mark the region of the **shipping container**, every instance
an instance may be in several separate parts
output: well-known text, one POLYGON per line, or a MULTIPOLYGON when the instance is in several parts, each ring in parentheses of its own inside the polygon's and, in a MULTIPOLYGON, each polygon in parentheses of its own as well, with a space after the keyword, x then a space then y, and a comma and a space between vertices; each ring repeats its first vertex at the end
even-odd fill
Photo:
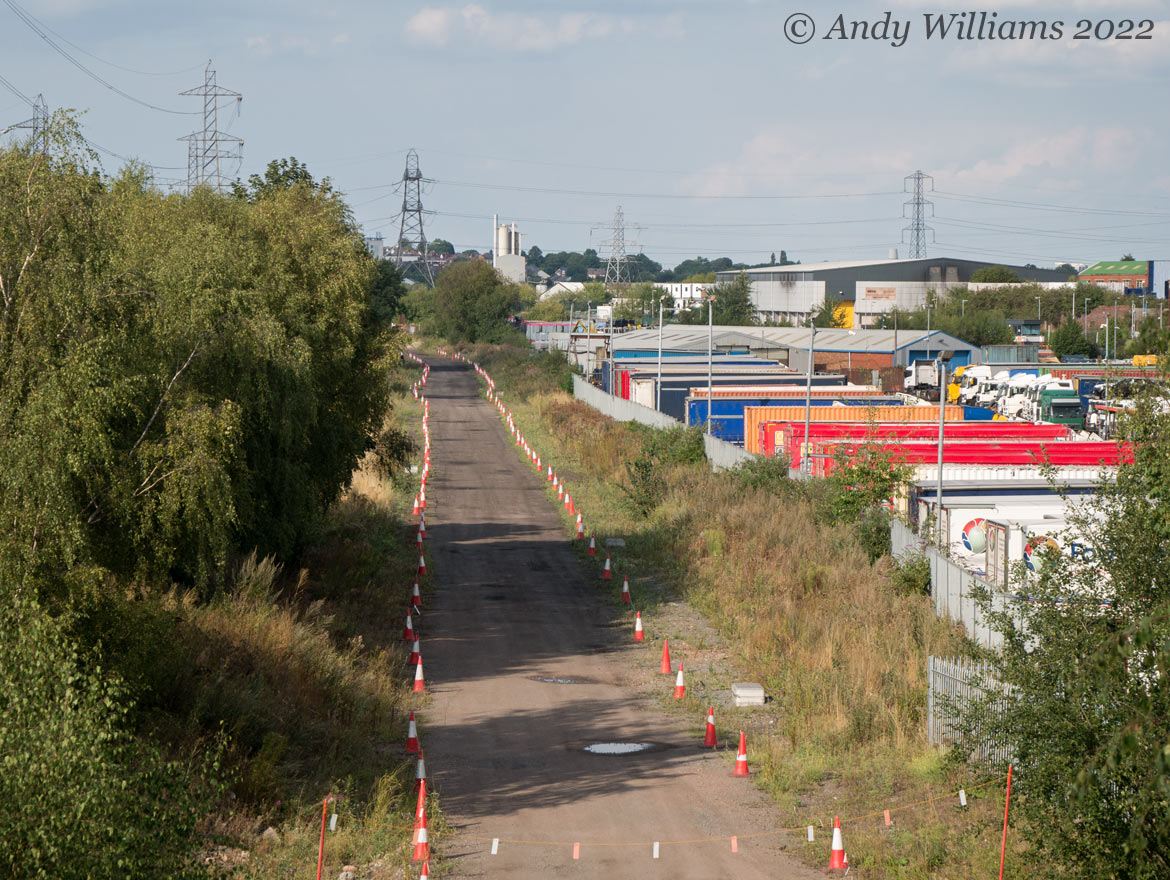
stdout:
MULTIPOLYGON (((1064 440, 1072 437, 1068 426, 1034 424, 1014 422, 965 422, 945 422, 943 430, 944 440, 989 441, 1012 439, 1044 441, 1064 440)), ((938 423, 886 423, 874 425, 866 423, 824 423, 810 422, 809 437, 815 440, 822 438, 851 439, 857 442, 882 439, 925 440, 938 439, 938 423)), ((804 439, 804 423, 800 422, 763 422, 759 429, 758 452, 768 457, 784 454, 804 439)))
MULTIPOLYGON (((744 412, 747 407, 771 406, 786 402, 789 398, 767 396, 752 398, 715 398, 709 401, 704 388, 701 398, 687 396, 687 425, 705 425, 710 411, 711 433, 718 438, 741 446, 745 444, 744 412)), ((900 398, 887 395, 870 395, 849 397, 829 393, 821 395, 815 395, 808 399, 809 407, 816 410, 832 409, 837 410, 857 409, 864 412, 868 410, 902 408, 904 404, 900 398)), ((799 398, 803 403, 806 399, 803 389, 799 398)))
MULTIPOLYGON (((1068 441, 1044 442, 1025 441, 1021 442, 983 442, 943 443, 943 463, 963 465, 1017 466, 1042 465, 1085 467, 1115 467, 1121 463, 1133 463, 1133 451, 1131 445, 1105 441, 1068 441)), ((879 447, 889 460, 912 465, 932 463, 937 471, 938 443, 914 442, 894 442, 879 447)), ((823 476, 835 470, 837 455, 853 457, 862 447, 859 443, 812 440, 808 445, 813 457, 813 474, 823 476)))
MULTIPOLYGON (((938 422, 939 406, 900 405, 896 406, 815 408, 810 413, 810 422, 872 423, 917 422, 938 422)), ((761 454, 759 426, 766 421, 803 423, 805 416, 805 406, 776 405, 772 406, 749 406, 744 409, 745 446, 750 452, 761 454)), ((958 422, 964 419, 963 406, 947 405, 943 416, 947 422, 958 422)))

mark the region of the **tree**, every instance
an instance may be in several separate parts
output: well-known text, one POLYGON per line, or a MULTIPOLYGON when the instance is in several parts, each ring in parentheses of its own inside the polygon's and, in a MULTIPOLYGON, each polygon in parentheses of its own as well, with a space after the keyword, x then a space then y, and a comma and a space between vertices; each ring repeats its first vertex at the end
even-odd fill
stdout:
POLYGON ((274 192, 300 185, 316 193, 327 195, 332 194, 332 186, 328 177, 320 183, 316 182, 305 164, 301 163, 293 157, 285 159, 270 160, 263 175, 251 174, 246 185, 237 179, 232 185, 232 192, 238 198, 248 201, 255 201, 274 192))
POLYGON ((540 266, 543 259, 543 252, 537 245, 532 245, 526 256, 527 261, 533 265, 540 266))
POLYGON ((406 291, 400 274, 392 261, 383 259, 375 259, 376 272, 370 286, 370 300, 371 310, 375 318, 382 323, 389 324, 396 318, 401 308, 401 303, 406 291))
MULTIPOLYGON (((1068 527, 1055 536, 1066 549, 1033 551, 1034 572, 1016 570, 1011 592, 1028 600, 1003 602, 985 589, 977 599, 986 620, 1004 635, 1002 650, 980 652, 999 684, 984 680, 985 695, 962 714, 963 733, 1011 754, 1020 794, 1018 813, 1037 833, 1030 835, 1039 860, 1074 878, 1158 878, 1170 876, 1170 600, 1170 430, 1170 417, 1157 399, 1142 398, 1132 416, 1122 421, 1122 437, 1132 445, 1134 461, 1119 468, 1114 482, 1103 480, 1091 500, 1069 507, 1068 527)), ((1031 546, 1046 546, 1046 538, 1037 535, 1031 546)))
POLYGON ((440 238, 436 238, 427 242, 427 249, 429 253, 440 255, 453 255, 455 252, 455 248, 450 242, 440 238))
POLYGON ((847 311, 843 302, 827 300, 821 305, 812 311, 812 325, 820 328, 847 328, 847 311))
POLYGON ((727 326, 741 326, 754 324, 754 309, 751 298, 751 282, 747 275, 741 272, 731 281, 715 285, 708 293, 714 297, 713 318, 715 324, 727 326))
POLYGON ((1078 274, 1076 269, 1070 263, 1063 263, 1054 267, 1054 272, 1060 272, 1066 275, 1067 279, 1071 281, 1075 281, 1078 274))
POLYGON ((506 321, 518 299, 517 291, 509 284, 486 262, 469 261, 451 264, 438 275, 433 292, 434 316, 438 333, 453 341, 482 342, 500 342, 509 330, 506 321))
POLYGON ((988 267, 982 267, 974 271, 971 276, 971 282, 976 283, 1016 283, 1020 280, 1018 274, 1013 270, 1001 265, 995 265, 988 267))
POLYGON ((1080 323, 1074 320, 1066 320, 1049 336, 1049 344, 1054 353, 1058 356, 1075 355, 1083 355, 1093 357, 1097 356, 1097 347, 1092 340, 1086 338, 1080 323))
POLYGON ((673 300, 671 296, 651 282, 641 282, 630 286, 620 293, 621 301, 615 312, 615 318, 640 322, 644 316, 656 321, 660 302, 664 304, 666 313, 670 313, 673 300))
POLYGON ((1132 253, 1127 253, 1122 256, 1121 261, 1133 261, 1134 259, 1132 253))

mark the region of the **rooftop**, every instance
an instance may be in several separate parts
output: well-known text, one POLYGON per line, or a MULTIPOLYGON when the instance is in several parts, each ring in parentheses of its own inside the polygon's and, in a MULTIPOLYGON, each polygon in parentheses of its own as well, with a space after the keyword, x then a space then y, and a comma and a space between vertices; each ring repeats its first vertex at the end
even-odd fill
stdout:
POLYGON ((1091 266, 1079 273, 1081 275, 1122 274, 1144 274, 1148 272, 1148 261, 1127 261, 1115 260, 1113 261, 1101 261, 1091 266))
MULTIPOLYGON (((946 348, 972 348, 969 344, 940 331, 863 329, 817 328, 815 346, 818 351, 865 352, 891 352, 896 338, 899 350, 919 344, 930 335, 930 346, 946 348)), ((746 326, 718 326, 712 329, 713 343, 716 349, 731 347, 808 349, 810 339, 810 329, 746 326)), ((708 331, 706 326, 673 324, 663 326, 662 337, 663 348, 671 350, 707 351, 708 331)), ((614 345, 617 350, 643 350, 656 349, 658 345, 658 328, 627 332, 615 338, 614 345)))

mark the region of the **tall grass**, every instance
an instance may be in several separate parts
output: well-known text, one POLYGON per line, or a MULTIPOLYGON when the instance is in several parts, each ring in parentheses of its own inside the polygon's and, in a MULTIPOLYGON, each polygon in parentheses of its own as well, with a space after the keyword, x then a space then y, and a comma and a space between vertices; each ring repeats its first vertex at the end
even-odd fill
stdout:
MULTIPOLYGON (((661 500, 646 517, 623 502, 629 482, 627 463, 645 453, 651 432, 640 426, 615 422, 556 389, 560 379, 541 357, 499 347, 480 347, 469 353, 491 372, 520 426, 555 468, 566 475, 591 530, 626 539, 622 568, 646 576, 635 581, 635 605, 645 609, 672 595, 686 598, 729 643, 737 666, 763 683, 778 705, 778 734, 767 740, 757 780, 777 798, 785 816, 799 822, 815 811, 858 813, 922 799, 952 786, 971 785, 963 769, 942 761, 925 743, 925 667, 928 654, 963 654, 968 650, 961 632, 937 618, 928 597, 895 587, 888 557, 871 563, 855 526, 827 523, 818 494, 787 485, 777 489, 699 464, 665 464, 656 468, 661 500)), ((902 818, 913 830, 894 833, 878 826, 851 830, 850 862, 868 867, 876 876, 967 877, 995 860, 991 831, 997 808, 989 797, 975 800, 966 814, 928 804, 902 818)), ((814 862, 827 855, 817 843, 808 852, 814 862)))

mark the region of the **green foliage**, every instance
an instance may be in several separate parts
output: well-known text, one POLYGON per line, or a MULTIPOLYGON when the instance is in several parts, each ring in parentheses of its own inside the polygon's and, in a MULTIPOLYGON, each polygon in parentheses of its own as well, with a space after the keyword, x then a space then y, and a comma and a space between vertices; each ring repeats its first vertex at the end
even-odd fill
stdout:
POLYGON ((1020 280, 1018 274, 1013 270, 1001 265, 996 265, 987 267, 982 267, 972 272, 970 280, 974 283, 1014 283, 1020 280))
POLYGON ((239 200, 200 189, 190 196, 165 196, 149 188, 135 168, 105 182, 70 163, 0 151, 0 201, 13 206, 0 220, 0 517, 16 525, 0 535, 0 567, 47 598, 68 599, 83 571, 101 569, 125 576, 172 578, 210 589, 221 579, 232 548, 252 545, 284 556, 295 552, 369 445, 386 400, 379 369, 387 341, 367 310, 372 264, 350 222, 347 209, 326 184, 314 185, 295 161, 274 167, 239 200))
POLYGON ((708 293, 714 297, 713 318, 715 324, 730 326, 746 326, 754 323, 754 312, 751 300, 751 282, 747 275, 741 272, 731 281, 715 285, 708 293))
POLYGON ((198 874, 191 857, 196 823, 210 808, 217 792, 207 780, 214 777, 213 768, 164 759, 154 748, 127 735, 125 721, 128 708, 122 688, 99 668, 85 669, 62 627, 29 601, 0 603, 0 626, 7 635, 0 643, 0 794, 8 808, 0 813, 0 837, 4 842, 0 863, 7 877, 64 880, 105 877, 186 877, 198 874))
POLYGON ((453 255, 455 251, 454 247, 450 242, 440 238, 435 238, 427 243, 427 248, 429 253, 443 255, 453 255))
POLYGON ((893 586, 899 593, 917 595, 930 595, 931 575, 929 560, 924 554, 906 554, 897 560, 891 575, 891 581, 893 586))
POLYGON ((506 320, 521 302, 524 296, 531 296, 526 287, 522 292, 517 285, 508 284, 486 261, 467 261, 453 264, 442 271, 437 278, 432 297, 435 328, 439 334, 452 341, 499 343, 509 331, 506 320))
POLYGON ((403 310, 403 301, 406 295, 406 290, 401 276, 391 260, 375 259, 375 273, 371 282, 369 295, 371 312, 375 320, 383 324, 390 324, 403 310))
POLYGON ((1061 324, 1049 337, 1049 344, 1056 356, 1073 355, 1083 355, 1091 357, 1097 357, 1097 348, 1094 342, 1086 337, 1080 323, 1071 319, 1061 324))
POLYGON ((1066 547, 1073 539, 1096 554, 1092 560, 1072 560, 1067 553, 1045 552, 1037 573, 1018 572, 1014 590, 1029 597, 999 611, 988 592, 979 597, 980 610, 1004 635, 1002 652, 988 652, 985 658, 1002 687, 988 686, 988 695, 963 715, 963 730, 1011 753, 1021 793, 1019 808, 1025 821, 1044 832, 1032 838, 1042 859, 1060 867, 1070 877, 1156 878, 1170 875, 1170 764, 1167 760, 1170 723, 1170 533, 1170 416, 1144 399, 1122 430, 1134 445, 1135 463, 1120 467, 1115 483, 1102 483, 1093 499, 1069 513, 1070 528, 1059 536, 1066 547))
POLYGON ((622 486, 629 508, 639 517, 649 516, 665 497, 666 485, 664 470, 671 467, 695 464, 706 460, 706 456, 702 429, 697 426, 686 428, 682 427, 660 430, 638 426, 637 431, 643 438, 642 447, 638 455, 628 458, 625 463, 629 486, 622 486))
POLYGON ((418 449, 417 443, 404 431, 392 427, 388 427, 379 432, 373 449, 374 463, 374 472, 383 478, 390 479, 408 468, 418 449))
POLYGON ((1131 340, 1124 350, 1127 356, 1143 354, 1154 354, 1165 356, 1170 350, 1170 328, 1159 327, 1158 318, 1148 318, 1141 323, 1138 335, 1131 340))
POLYGON ((664 314, 669 316, 673 310, 673 298, 665 291, 657 287, 651 282, 640 282, 632 285, 619 293, 622 301, 615 310, 615 318, 641 322, 645 317, 647 321, 656 322, 660 304, 664 305, 664 314))

